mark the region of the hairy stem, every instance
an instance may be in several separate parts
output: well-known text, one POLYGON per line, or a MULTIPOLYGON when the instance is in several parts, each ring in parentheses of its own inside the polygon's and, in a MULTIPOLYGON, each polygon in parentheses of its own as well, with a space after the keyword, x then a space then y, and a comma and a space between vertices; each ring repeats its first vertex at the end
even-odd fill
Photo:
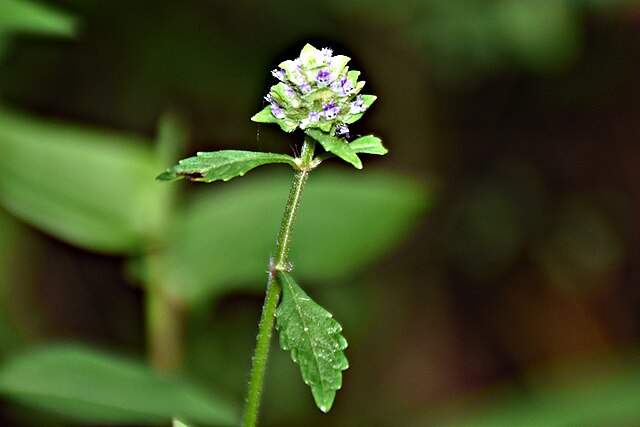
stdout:
POLYGON ((277 241, 275 258, 271 261, 264 305, 259 325, 256 345, 248 387, 243 423, 244 427, 253 427, 257 425, 258 414, 270 344, 275 318, 275 313, 281 290, 277 277, 278 271, 288 270, 288 254, 295 221, 304 187, 311 169, 315 145, 315 141, 307 137, 304 142, 299 162, 299 166, 294 176, 277 241))

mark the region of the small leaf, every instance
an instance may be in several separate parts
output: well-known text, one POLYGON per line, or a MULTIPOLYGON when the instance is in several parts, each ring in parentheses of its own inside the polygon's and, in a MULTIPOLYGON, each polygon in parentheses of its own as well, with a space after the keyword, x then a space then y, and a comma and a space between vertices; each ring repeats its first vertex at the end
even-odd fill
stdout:
MULTIPOLYGON (((363 104, 367 107, 367 110, 377 98, 376 96, 372 95, 362 95, 363 100, 363 104)), ((364 114, 366 110, 361 113, 350 116, 344 121, 346 124, 350 124, 355 122, 361 118, 364 114)))
POLYGON ((288 133, 294 131, 298 125, 294 122, 288 121, 281 119, 276 118, 271 111, 271 106, 269 105, 264 108, 258 113, 253 116, 251 120, 258 123, 275 123, 279 125, 281 129, 288 133))
POLYGON ((350 146, 354 152, 358 153, 367 154, 384 155, 388 153, 388 151, 382 144, 381 139, 372 135, 368 135, 359 138, 349 143, 350 146))
POLYGON ((354 151, 346 141, 340 138, 336 137, 315 129, 308 129, 304 132, 317 141, 329 152, 351 164, 358 169, 362 169, 362 163, 354 151))
POLYGON ((329 312, 316 303, 304 292, 287 272, 278 272, 279 280, 282 287, 282 299, 276 311, 277 322, 276 326, 280 335, 280 345, 285 350, 290 350, 292 360, 300 365, 301 373, 304 381, 311 389, 316 404, 320 410, 326 413, 331 409, 336 392, 342 385, 342 371, 348 368, 348 361, 343 351, 347 346, 347 340, 340 334, 342 327, 329 312))
POLYGON ((242 176, 250 170, 262 165, 274 163, 287 163, 294 167, 296 166, 294 159, 290 156, 281 154, 256 152, 233 150, 223 150, 214 152, 199 152, 196 157, 192 157, 185 159, 179 161, 179 164, 169 169, 156 178, 161 181, 172 181, 184 178, 192 181, 207 182, 207 183, 219 180, 227 181, 238 176, 242 176))
POLYGON ((272 114, 270 105, 269 105, 265 107, 260 111, 260 112, 254 115, 251 119, 253 121, 259 123, 275 123, 279 120, 272 114))
POLYGON ((193 385, 182 380, 164 377, 144 365, 87 348, 67 345, 33 350, 12 359, 0 369, 0 393, 26 404, 91 424, 149 424, 168 423, 174 417, 195 422, 218 425, 231 425, 235 423, 236 408, 220 398, 202 391, 193 385))

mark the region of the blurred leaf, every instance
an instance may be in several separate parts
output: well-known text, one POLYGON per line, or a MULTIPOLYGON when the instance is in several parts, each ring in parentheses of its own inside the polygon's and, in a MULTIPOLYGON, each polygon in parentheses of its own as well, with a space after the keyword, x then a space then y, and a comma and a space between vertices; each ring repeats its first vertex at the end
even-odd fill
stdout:
POLYGON ((357 153, 367 154, 384 155, 388 153, 388 151, 382 144, 381 139, 372 135, 368 135, 366 136, 360 137, 349 143, 349 145, 354 152, 357 153))
POLYGON ((351 164, 358 169, 362 169, 362 163, 356 154, 346 141, 340 138, 326 134, 326 133, 316 129, 306 129, 305 133, 317 141, 329 152, 351 164))
POLYGON ((35 350, 14 358, 0 369, 0 392, 25 404, 50 411, 88 423, 109 423, 144 424, 169 423, 174 416, 196 422, 219 425, 234 425, 236 416, 236 409, 228 403, 202 391, 187 382, 163 377, 143 365, 90 349, 72 346, 59 346, 35 350))
POLYGON ((540 71, 557 69, 572 61, 580 51, 580 29, 576 11, 569 2, 552 0, 540 0, 533 2, 525 0, 511 0, 498 3, 497 16, 505 34, 505 40, 511 44, 513 54, 531 68, 540 71))
POLYGON ((222 150, 214 152, 200 152, 194 157, 180 160, 179 164, 169 169, 156 178, 161 181, 174 181, 182 178, 186 178, 191 181, 196 181, 209 183, 218 180, 227 181, 238 176, 242 176, 252 169, 262 165, 274 163, 285 163, 295 167, 295 160, 290 156, 281 154, 232 150, 222 150))
POLYGON ((143 243, 149 226, 146 211, 157 187, 154 181, 156 166, 150 149, 145 146, 146 141, 138 137, 42 121, 1 108, 0 116, 0 200, 6 208, 23 220, 40 229, 70 243, 92 250, 108 252, 133 252, 143 243))
MULTIPOLYGON (((175 216, 166 261, 169 290, 193 302, 204 300, 233 286, 264 286, 269 258, 273 251, 292 176, 261 173, 243 180, 208 189, 189 206, 183 214, 175 216)), ((403 239, 423 213, 427 204, 425 191, 423 187, 408 179, 378 172, 353 173, 338 172, 329 168, 321 168, 312 174, 305 189, 293 239, 290 257, 296 274, 309 282, 331 281, 354 273, 388 252, 403 239)))
POLYGON ((172 421, 172 426, 175 427, 190 427, 190 426, 179 420, 174 418, 172 421))
MULTIPOLYGON (((614 374, 609 374, 604 378, 591 374, 591 380, 583 380, 574 384, 562 384, 539 387, 526 393, 509 394, 502 397, 496 405, 469 417, 465 421, 456 423, 446 423, 446 425, 465 426, 489 426, 494 427, 511 426, 534 427, 541 426, 550 427, 581 426, 610 426, 636 425, 640 419, 640 366, 635 365, 614 374)), ((604 367, 601 372, 606 372, 611 367, 604 367)))
POLYGON ((316 404, 321 411, 326 413, 332 408, 336 392, 342 385, 342 371, 348 368, 348 361, 343 351, 347 346, 347 340, 340 334, 342 327, 329 312, 315 302, 304 292, 287 272, 278 272, 279 280, 282 287, 282 299, 276 311, 277 322, 276 326, 279 332, 280 344, 283 350, 290 350, 292 360, 299 365, 304 382, 310 387, 316 404))
POLYGON ((76 30, 77 24, 74 18, 67 14, 59 11, 40 2, 36 2, 24 0, 2 0, 0 3, 0 39, 8 32, 23 32, 62 36, 73 36, 76 30))

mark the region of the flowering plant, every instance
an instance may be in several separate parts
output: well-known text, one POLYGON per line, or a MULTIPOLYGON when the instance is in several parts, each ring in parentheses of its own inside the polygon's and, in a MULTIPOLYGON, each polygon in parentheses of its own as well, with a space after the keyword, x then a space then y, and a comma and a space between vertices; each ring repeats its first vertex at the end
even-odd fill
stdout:
POLYGON ((275 255, 269 262, 269 276, 248 388, 244 422, 245 426, 256 426, 261 392, 263 385, 270 340, 274 324, 279 333, 281 348, 290 350, 293 361, 299 364, 303 380, 310 388, 316 404, 322 412, 329 411, 342 384, 342 371, 349 367, 344 351, 348 343, 341 334, 342 328, 332 315, 309 297, 293 279, 288 256, 293 229, 304 187, 310 172, 328 157, 337 156, 361 170, 362 164, 357 154, 373 154, 382 155, 387 153, 379 138, 369 134, 350 141, 348 125, 356 122, 377 98, 372 95, 360 95, 365 81, 358 81, 359 71, 349 71, 347 64, 351 58, 340 55, 333 56, 332 50, 327 48, 319 50, 307 43, 297 59, 282 62, 272 73, 279 81, 270 90, 265 99, 269 104, 251 119, 257 123, 276 123, 288 133, 300 128, 306 135, 298 158, 282 154, 233 150, 197 153, 197 156, 185 159, 158 176, 159 180, 169 181, 185 178, 194 181, 210 182, 218 180, 226 181, 244 174, 255 167, 271 163, 283 163, 291 165, 295 172, 276 246, 275 255), (326 152, 314 157, 316 143, 320 144, 326 152))

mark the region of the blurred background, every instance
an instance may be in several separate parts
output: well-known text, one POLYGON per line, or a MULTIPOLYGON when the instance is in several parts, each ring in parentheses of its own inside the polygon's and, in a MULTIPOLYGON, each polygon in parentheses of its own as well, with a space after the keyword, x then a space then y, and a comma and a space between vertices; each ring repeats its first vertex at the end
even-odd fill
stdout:
POLYGON ((361 70, 366 92, 379 99, 351 133, 379 135, 391 152, 385 157, 365 157, 363 172, 334 160, 311 175, 290 255, 302 286, 343 324, 351 364, 330 414, 318 412, 296 366, 274 341, 262 411, 263 426, 425 426, 456 425, 607 426, 640 425, 640 122, 640 2, 633 0, 415 0, 401 1, 326 0, 322 3, 235 1, 0 0, 0 426, 33 426, 167 424, 171 415, 181 414, 197 423, 225 424, 223 411, 237 416, 241 407, 264 292, 265 272, 288 190, 290 172, 280 165, 254 171, 241 180, 210 184, 157 184, 153 178, 176 161, 199 151, 238 149, 287 153, 298 148, 302 136, 248 120, 261 109, 277 63, 295 57, 306 42, 353 57, 351 68, 361 70), (216 401, 216 408, 188 404, 166 411, 175 401, 216 401), (189 399, 166 394, 183 388, 189 399))

